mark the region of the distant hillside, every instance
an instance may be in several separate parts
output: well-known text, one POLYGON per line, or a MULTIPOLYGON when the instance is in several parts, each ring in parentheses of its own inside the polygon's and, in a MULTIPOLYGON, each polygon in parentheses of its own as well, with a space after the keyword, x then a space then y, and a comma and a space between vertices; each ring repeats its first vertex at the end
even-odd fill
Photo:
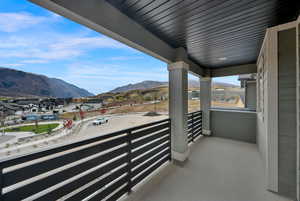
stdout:
POLYGON ((63 98, 70 97, 78 97, 93 96, 93 94, 84 89, 83 89, 59 79, 53 78, 49 78, 45 76, 11 69, 5 68, 0 68, 0 96, 10 96, 14 97, 19 96, 32 96, 55 97, 63 98))
POLYGON ((117 93, 124 92, 132 90, 140 90, 153 88, 158 87, 164 85, 168 85, 168 82, 151 81, 145 81, 141 82, 133 84, 129 84, 124 86, 118 87, 110 91, 110 93, 117 93))
MULTIPOLYGON (((141 90, 154 88, 162 86, 167 86, 168 84, 168 82, 150 81, 145 81, 137 83, 125 85, 125 86, 118 87, 110 91, 109 93, 116 93, 125 92, 133 90, 141 90)), ((218 82, 213 82, 213 86, 218 88, 221 87, 238 87, 235 85, 226 83, 218 82)), ((194 80, 189 80, 188 83, 189 88, 198 88, 200 87, 200 83, 198 81, 194 80)))
MULTIPOLYGON (((148 85, 141 85, 140 83, 128 85, 118 88, 127 91, 117 92, 109 92, 100 94, 95 97, 103 99, 107 107, 111 107, 123 105, 142 104, 146 102, 158 100, 163 101, 169 100, 168 99, 169 94, 167 82, 156 82, 155 84, 160 85, 156 87, 150 87, 147 89, 132 89, 133 87, 142 86, 145 88, 148 85)), ((236 102, 239 98, 244 95, 243 89, 236 85, 218 82, 214 82, 212 88, 212 101, 222 102, 222 104, 232 104, 236 102)), ((195 80, 190 80, 188 84, 189 84, 189 91, 199 90, 201 84, 195 80)))
MULTIPOLYGON (((220 82, 213 82, 212 84, 214 88, 220 88, 224 87, 228 88, 229 87, 233 88, 240 87, 240 86, 228 83, 220 82)), ((189 88, 199 88, 200 86, 200 85, 199 81, 195 80, 189 80, 188 83, 189 88)))

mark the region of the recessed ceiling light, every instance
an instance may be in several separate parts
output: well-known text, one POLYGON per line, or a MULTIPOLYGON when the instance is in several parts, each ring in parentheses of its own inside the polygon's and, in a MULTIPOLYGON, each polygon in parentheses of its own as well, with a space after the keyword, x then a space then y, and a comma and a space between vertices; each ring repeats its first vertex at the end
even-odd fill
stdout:
POLYGON ((227 60, 227 57, 222 57, 218 58, 220 61, 224 61, 227 60))

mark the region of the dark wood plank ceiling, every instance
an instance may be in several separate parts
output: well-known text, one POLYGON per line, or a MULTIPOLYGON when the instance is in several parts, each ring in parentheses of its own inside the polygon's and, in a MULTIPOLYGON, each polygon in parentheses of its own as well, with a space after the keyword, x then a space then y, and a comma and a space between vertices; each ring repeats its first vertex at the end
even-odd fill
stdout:
POLYGON ((105 0, 140 24, 148 30, 169 44, 174 47, 182 47, 186 48, 191 59, 204 67, 211 68, 223 67, 242 64, 252 63, 256 61, 264 36, 266 28, 283 23, 295 20, 298 14, 298 5, 297 1, 287 0, 105 0))

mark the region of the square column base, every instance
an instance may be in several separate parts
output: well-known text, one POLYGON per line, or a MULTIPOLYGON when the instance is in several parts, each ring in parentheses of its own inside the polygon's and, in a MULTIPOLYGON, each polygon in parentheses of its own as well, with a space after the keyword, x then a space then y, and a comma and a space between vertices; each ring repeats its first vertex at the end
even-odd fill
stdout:
POLYGON ((180 162, 185 162, 188 158, 190 151, 190 149, 188 149, 183 153, 177 152, 173 150, 172 151, 172 159, 177 161, 180 162))
POLYGON ((202 132, 203 135, 207 136, 211 136, 211 130, 207 130, 203 129, 202 132))

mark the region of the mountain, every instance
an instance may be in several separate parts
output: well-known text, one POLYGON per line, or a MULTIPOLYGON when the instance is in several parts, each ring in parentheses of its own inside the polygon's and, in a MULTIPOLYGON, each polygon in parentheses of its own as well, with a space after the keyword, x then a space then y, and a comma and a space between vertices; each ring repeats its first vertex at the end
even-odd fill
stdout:
MULTIPOLYGON (((228 83, 221 82, 217 82, 213 81, 212 84, 214 88, 220 88, 224 87, 222 88, 226 87, 225 88, 229 87, 233 88, 240 87, 240 86, 228 83)), ((199 88, 200 86, 200 85, 199 81, 195 80, 189 80, 188 83, 189 88, 199 88)))
POLYGON ((132 90, 140 90, 153 88, 165 85, 168 85, 168 82, 151 81, 144 81, 137 83, 133 84, 129 84, 124 86, 118 87, 110 91, 110 93, 117 93, 124 92, 132 90))
POLYGON ((188 88, 199 88, 200 86, 200 85, 199 81, 195 80, 188 80, 188 88))
POLYGON ((0 96, 14 96, 12 97, 21 96, 31 96, 54 97, 60 98, 75 97, 80 97, 93 96, 93 94, 84 89, 80 88, 76 86, 59 79, 54 78, 50 78, 46 76, 31 73, 5 68, 0 67, 0 96))
MULTIPOLYGON (((110 91, 109 93, 117 93, 129 91, 134 90, 141 90, 159 87, 168 85, 168 82, 150 81, 144 81, 137 83, 133 84, 129 84, 124 86, 118 87, 110 91)), ((237 86, 232 84, 220 82, 213 82, 213 86, 216 87, 237 87, 237 86)), ((188 83, 189 88, 199 88, 200 86, 200 85, 199 81, 195 80, 189 80, 188 83)))

